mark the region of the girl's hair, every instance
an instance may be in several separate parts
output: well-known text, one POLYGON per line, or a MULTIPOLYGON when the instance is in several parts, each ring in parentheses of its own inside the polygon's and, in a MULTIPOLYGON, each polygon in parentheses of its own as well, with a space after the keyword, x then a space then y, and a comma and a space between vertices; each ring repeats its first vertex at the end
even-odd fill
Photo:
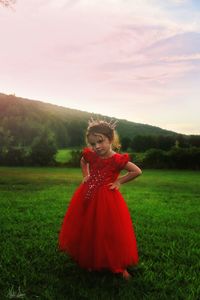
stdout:
POLYGON ((119 141, 119 137, 115 129, 116 123, 116 122, 113 123, 105 121, 106 120, 95 120, 91 119, 88 124, 88 127, 86 133, 86 141, 88 144, 88 139, 89 135, 98 135, 98 134, 106 136, 112 144, 113 148, 117 150, 120 149, 121 146, 119 141))

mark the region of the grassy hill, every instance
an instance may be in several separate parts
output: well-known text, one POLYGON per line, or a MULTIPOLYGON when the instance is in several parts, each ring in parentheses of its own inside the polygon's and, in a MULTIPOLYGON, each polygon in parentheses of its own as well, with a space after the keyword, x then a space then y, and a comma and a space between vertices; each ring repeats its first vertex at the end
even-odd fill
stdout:
MULTIPOLYGON (((95 118, 98 117, 104 117, 108 120, 110 120, 110 116, 104 116, 92 113, 45 103, 41 101, 25 99, 11 95, 0 94, 0 129, 9 132, 16 142, 16 144, 25 145, 23 146, 30 145, 33 139, 41 130, 41 128, 47 128, 55 134, 58 146, 60 147, 73 146, 84 144, 84 133, 87 126, 88 119, 92 116, 95 118)), ((154 126, 127 121, 128 120, 114 119, 119 121, 117 129, 120 137, 128 137, 132 138, 137 135, 177 135, 177 132, 170 131, 154 126)))

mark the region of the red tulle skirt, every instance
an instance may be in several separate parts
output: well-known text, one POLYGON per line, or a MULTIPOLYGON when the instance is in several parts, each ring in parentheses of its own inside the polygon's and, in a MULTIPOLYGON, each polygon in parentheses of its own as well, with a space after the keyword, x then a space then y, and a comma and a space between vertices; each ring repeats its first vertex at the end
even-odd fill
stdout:
POLYGON ((83 268, 95 270, 109 269, 113 272, 121 272, 128 266, 138 264, 138 254, 136 240, 130 214, 127 206, 121 194, 118 190, 109 190, 109 188, 105 186, 101 186, 95 191, 95 195, 88 196, 87 192, 87 188, 85 184, 81 184, 79 188, 75 192, 72 198, 63 221, 59 234, 59 250, 66 252, 83 268))

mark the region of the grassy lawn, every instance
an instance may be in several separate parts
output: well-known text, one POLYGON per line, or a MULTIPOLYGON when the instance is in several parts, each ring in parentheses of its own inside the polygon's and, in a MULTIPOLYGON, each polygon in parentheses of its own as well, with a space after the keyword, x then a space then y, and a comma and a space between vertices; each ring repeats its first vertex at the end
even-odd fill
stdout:
POLYGON ((56 157, 55 158, 57 162, 63 163, 68 162, 71 157, 71 152, 70 154, 71 150, 69 149, 59 149, 56 154, 56 157))
POLYGON ((57 241, 59 229, 70 199, 75 189, 81 181, 81 169, 52 168, 12 168, 0 167, 0 210, 1 214, 0 233, 0 299, 53 299, 57 300, 76 299, 108 300, 125 299, 162 299, 199 299, 200 291, 198 278, 200 266, 200 261, 199 194, 200 189, 199 180, 199 172, 188 171, 144 170, 142 176, 133 181, 122 186, 121 191, 129 207, 134 225, 137 238, 140 261, 133 277, 128 283, 118 276, 106 271, 102 272, 88 272, 80 268, 66 255, 57 251, 57 241))

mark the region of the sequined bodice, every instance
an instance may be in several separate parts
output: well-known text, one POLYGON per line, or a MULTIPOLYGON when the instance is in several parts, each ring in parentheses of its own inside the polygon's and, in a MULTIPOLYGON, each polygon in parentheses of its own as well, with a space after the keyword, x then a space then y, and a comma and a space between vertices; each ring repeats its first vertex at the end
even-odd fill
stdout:
POLYGON ((95 152, 91 151, 91 149, 87 148, 85 148, 83 152, 83 156, 86 162, 88 162, 89 166, 90 175, 88 180, 84 183, 85 191, 85 199, 90 199, 94 197, 96 192, 100 189, 99 188, 103 187, 109 190, 109 184, 114 182, 117 178, 118 177, 121 170, 127 162, 128 162, 129 158, 127 154, 122 154, 116 153, 110 157, 105 159, 99 157, 95 152))
POLYGON ((86 182, 87 190, 85 197, 86 199, 93 198, 95 194, 95 193, 98 189, 99 188, 103 186, 109 188, 109 183, 110 183, 114 182, 117 178, 119 174, 114 163, 114 156, 109 158, 110 159, 102 159, 97 157, 94 161, 90 163, 89 169, 90 171, 90 175, 88 181, 86 182))
POLYGON ((105 159, 97 158, 97 160, 92 163, 91 163, 89 168, 90 170, 90 174, 89 181, 90 183, 95 185, 96 186, 105 185, 110 183, 116 180, 119 174, 119 172, 116 168, 113 162, 115 154, 113 157, 108 158, 110 159, 105 159))

